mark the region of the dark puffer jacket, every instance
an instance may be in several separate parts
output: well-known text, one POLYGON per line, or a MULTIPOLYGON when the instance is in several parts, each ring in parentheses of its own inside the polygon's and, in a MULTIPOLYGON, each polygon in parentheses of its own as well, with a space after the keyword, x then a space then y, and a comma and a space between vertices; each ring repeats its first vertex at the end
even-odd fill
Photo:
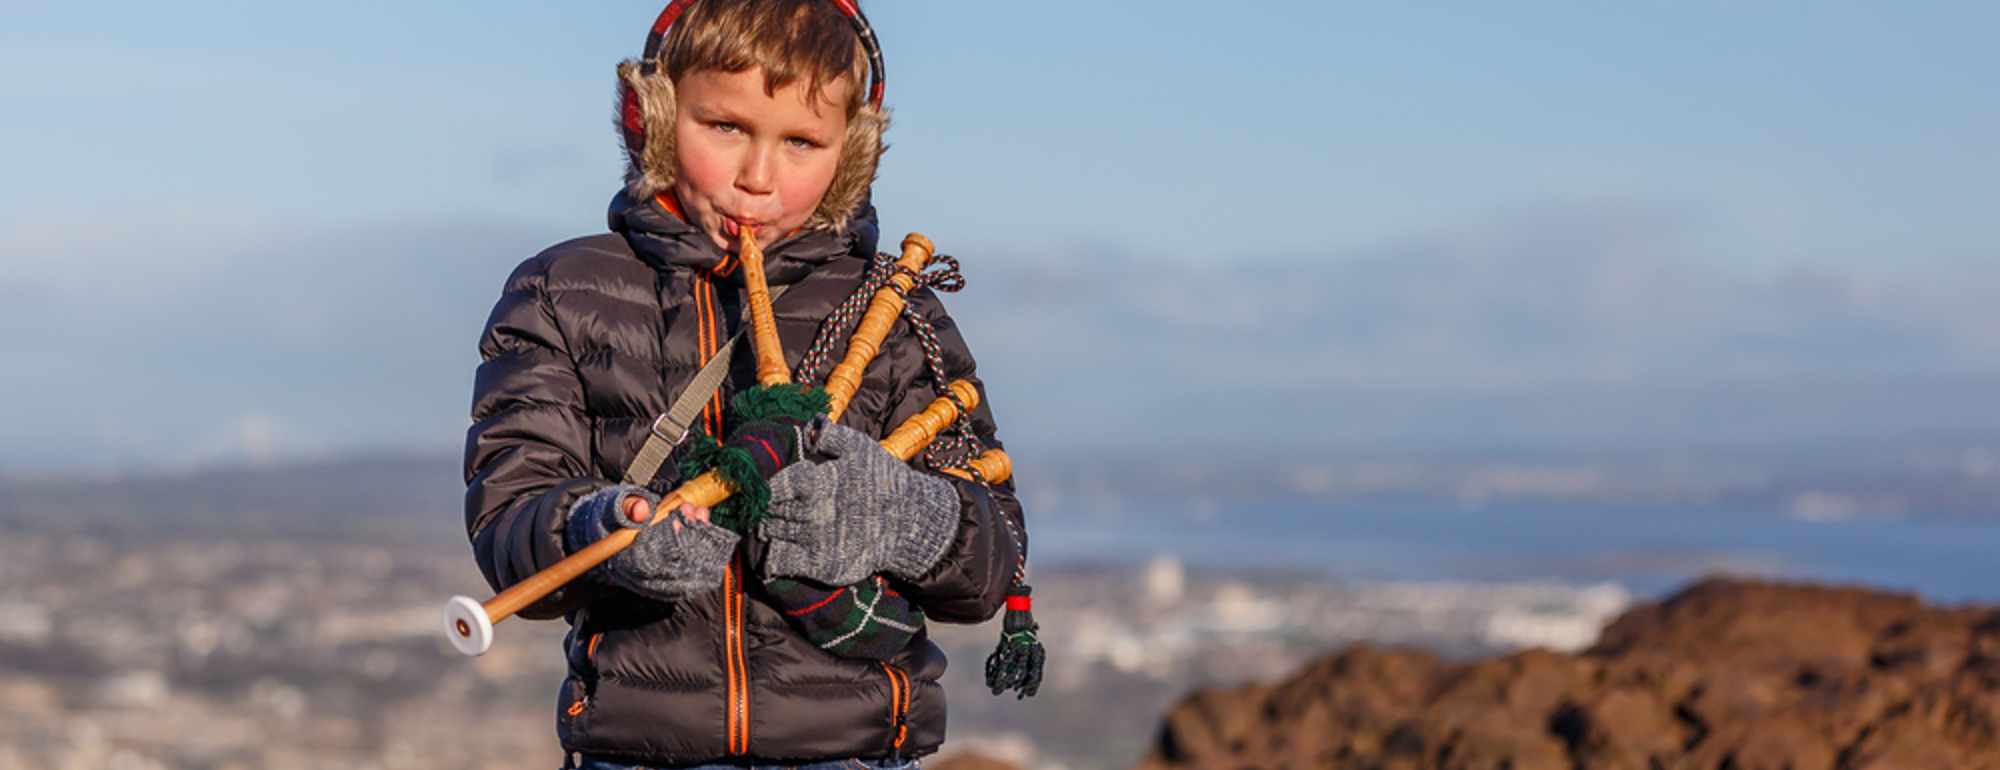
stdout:
MULTIPOLYGON (((505 588, 565 557, 564 519, 573 501, 620 478, 650 429, 702 364, 703 335, 733 334, 741 305, 740 270, 708 272, 726 258, 706 236, 650 201, 638 203, 621 196, 612 206, 612 233, 562 243, 523 263, 509 279, 484 333, 466 454, 466 520, 479 565, 496 591, 505 588)), ((629 762, 676 764, 725 759, 785 760, 930 754, 944 739, 943 654, 923 636, 887 663, 829 656, 793 631, 763 596, 740 551, 721 589, 676 603, 658 603, 585 579, 522 612, 528 618, 570 617, 569 673, 559 697, 558 732, 568 750, 629 762)), ((959 530, 945 557, 921 580, 893 584, 937 622, 981 622, 998 612, 1019 556, 1003 515, 1021 532, 1020 507, 1008 486, 991 494, 977 484, 954 479, 962 503, 959 530)), ((872 208, 845 233, 808 230, 770 245, 765 254, 768 281, 791 287, 773 306, 788 361, 795 366, 830 311, 857 288, 877 240, 872 208)), ((878 437, 933 401, 933 384, 915 336, 900 323, 866 373, 841 422, 878 437)), ((973 359, 935 294, 920 288, 909 295, 910 303, 936 326, 949 377, 977 382, 973 359)), ((756 382, 747 341, 732 362, 730 390, 756 382)), ((983 389, 973 425, 989 445, 998 446, 983 389)))

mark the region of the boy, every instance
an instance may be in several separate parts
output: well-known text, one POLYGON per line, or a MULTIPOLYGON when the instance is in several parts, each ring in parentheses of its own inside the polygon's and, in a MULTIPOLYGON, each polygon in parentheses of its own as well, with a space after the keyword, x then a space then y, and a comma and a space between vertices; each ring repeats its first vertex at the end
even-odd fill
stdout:
MULTIPOLYGON (((610 211, 610 233, 559 244, 522 264, 509 279, 483 336, 467 450, 467 523, 479 564, 496 591, 510 586, 613 530, 650 520, 658 494, 681 481, 672 464, 637 485, 615 483, 702 366, 735 341, 744 302, 736 256, 745 227, 762 243, 787 363, 796 367, 828 317, 862 282, 879 235, 868 193, 882 146, 881 71, 871 34, 851 0, 675 0, 654 30, 646 59, 621 65, 621 125, 631 166, 610 211)), ((709 523, 707 510, 683 506, 591 573, 520 614, 538 618, 569 617, 568 674, 559 698, 558 731, 566 751, 602 768, 854 762, 877 768, 904 766, 935 750, 944 738, 943 654, 920 632, 884 660, 834 656, 800 634, 759 579, 770 578, 779 545, 709 523)), ((772 477, 771 520, 786 524, 790 577, 838 587, 863 576, 934 621, 985 622, 1001 608, 1022 555, 1020 507, 1007 484, 986 486, 896 462, 873 442, 933 400, 938 360, 944 379, 977 382, 973 359, 934 293, 919 286, 907 301, 936 331, 932 359, 905 323, 885 341, 839 423, 798 434, 797 462, 772 477)), ((693 428, 722 438, 731 393, 755 383, 747 342, 693 428)), ((995 447, 993 419, 983 397, 969 420, 978 440, 995 447)))

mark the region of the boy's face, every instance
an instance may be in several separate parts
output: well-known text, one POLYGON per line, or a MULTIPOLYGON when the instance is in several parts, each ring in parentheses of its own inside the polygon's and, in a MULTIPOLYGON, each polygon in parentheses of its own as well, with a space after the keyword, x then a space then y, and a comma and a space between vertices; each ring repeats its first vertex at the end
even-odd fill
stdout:
POLYGON ((675 191, 686 215, 725 251, 736 252, 740 246, 739 227, 754 227, 759 243, 768 243, 802 226, 815 210, 835 175, 847 124, 844 108, 851 86, 844 78, 822 87, 818 103, 808 102, 804 83, 795 82, 766 95, 761 67, 737 73, 702 71, 686 74, 676 84, 678 106, 675 123, 677 173, 675 191))

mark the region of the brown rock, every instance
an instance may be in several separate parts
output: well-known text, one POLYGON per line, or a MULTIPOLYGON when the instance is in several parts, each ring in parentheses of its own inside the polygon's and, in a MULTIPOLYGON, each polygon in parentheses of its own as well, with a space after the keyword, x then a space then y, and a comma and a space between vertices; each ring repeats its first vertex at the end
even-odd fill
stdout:
POLYGON ((1620 687, 1593 694, 1587 702, 1577 707, 1573 715, 1576 721, 1574 747, 1578 755, 1590 764, 1608 767, 1645 768, 1650 757, 1668 755, 1680 749, 1684 741, 1681 727, 1673 717, 1671 706, 1656 693, 1634 687, 1620 687))
POLYGON ((1598 645, 1578 656, 1532 650, 1476 663, 1449 663, 1420 652, 1356 647, 1318 661, 1277 686, 1197 691, 1170 712, 1144 768, 1247 768, 1521 770, 1699 768, 1704 770, 1776 768, 2000 768, 2000 610, 1927 608, 1914 598, 1853 589, 1709 580, 1654 605, 1633 610, 1608 627, 1598 645))
POLYGON ((1269 697, 1269 687, 1261 685, 1250 685, 1240 689, 1231 691, 1208 689, 1197 691, 1168 715, 1162 750, 1166 756, 1177 761, 1196 760, 1207 757, 1221 757, 1243 750, 1254 731, 1258 733, 1265 717, 1263 706, 1269 697))
POLYGON ((1011 763, 979 754, 960 754, 932 762, 927 761, 926 766, 932 770, 1021 770, 1011 763))

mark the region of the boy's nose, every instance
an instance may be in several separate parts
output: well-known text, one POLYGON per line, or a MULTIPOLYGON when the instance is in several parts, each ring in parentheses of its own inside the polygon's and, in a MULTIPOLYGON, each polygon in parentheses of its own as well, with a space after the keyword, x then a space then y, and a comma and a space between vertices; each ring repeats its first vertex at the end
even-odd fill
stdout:
POLYGON ((769 151, 754 150, 747 155, 737 178, 737 187, 746 193, 755 194, 766 194, 772 191, 774 182, 775 164, 769 151))

